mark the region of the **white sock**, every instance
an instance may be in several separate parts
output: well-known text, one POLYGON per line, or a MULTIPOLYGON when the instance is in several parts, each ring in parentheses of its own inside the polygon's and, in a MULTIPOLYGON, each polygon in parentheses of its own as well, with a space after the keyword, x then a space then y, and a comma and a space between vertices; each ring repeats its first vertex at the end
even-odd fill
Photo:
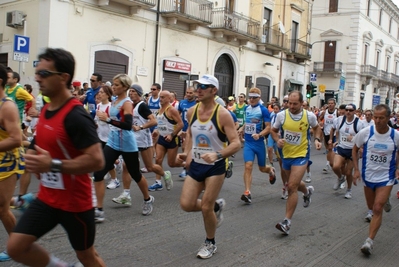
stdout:
POLYGON ((126 195, 130 195, 130 189, 124 189, 123 193, 126 195))
POLYGON ((160 185, 162 185, 162 181, 160 180, 156 180, 156 183, 160 185))
POLYGON ((61 260, 53 255, 50 256, 50 261, 46 267, 68 267, 68 263, 61 260))

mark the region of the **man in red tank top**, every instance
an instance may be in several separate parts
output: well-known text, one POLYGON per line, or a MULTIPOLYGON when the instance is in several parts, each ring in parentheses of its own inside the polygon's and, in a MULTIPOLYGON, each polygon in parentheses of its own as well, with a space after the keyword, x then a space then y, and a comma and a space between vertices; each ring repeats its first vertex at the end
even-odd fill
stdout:
POLYGON ((39 55, 39 63, 36 69, 35 77, 40 86, 42 94, 51 98, 51 102, 43 107, 36 130, 36 134, 26 154, 26 168, 28 172, 40 174, 40 188, 37 197, 23 215, 11 234, 8 242, 7 251, 12 259, 25 265, 55 267, 71 265, 53 256, 35 241, 51 230, 60 223, 66 231, 71 244, 80 262, 85 266, 105 266, 105 264, 94 249, 95 230, 92 183, 88 173, 102 169, 104 165, 104 158, 94 122, 78 100, 74 99, 69 90, 74 73, 75 61, 71 53, 62 49, 54 49, 48 48, 43 54, 39 55))

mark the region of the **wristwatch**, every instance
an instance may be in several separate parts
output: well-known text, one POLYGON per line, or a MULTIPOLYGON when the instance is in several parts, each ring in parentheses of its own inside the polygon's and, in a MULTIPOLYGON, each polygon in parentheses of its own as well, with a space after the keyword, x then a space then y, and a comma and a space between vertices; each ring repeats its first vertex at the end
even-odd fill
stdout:
POLYGON ((216 152, 217 156, 217 159, 222 159, 223 157, 221 153, 220 152, 216 152))
POLYGON ((139 126, 142 131, 144 129, 143 126, 143 125, 141 125, 139 126))
POLYGON ((110 123, 111 122, 111 118, 108 117, 106 120, 107 123, 110 123))
POLYGON ((58 159, 52 159, 51 164, 51 172, 53 172, 57 173, 61 172, 62 166, 62 161, 58 159))

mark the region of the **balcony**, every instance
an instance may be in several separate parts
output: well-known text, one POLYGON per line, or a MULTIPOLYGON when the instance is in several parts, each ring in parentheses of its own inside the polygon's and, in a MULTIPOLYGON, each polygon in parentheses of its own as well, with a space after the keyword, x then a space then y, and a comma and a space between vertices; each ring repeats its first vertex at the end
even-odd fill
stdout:
POLYGON ((306 60, 310 60, 311 54, 310 56, 311 45, 305 42, 298 39, 287 39, 286 49, 287 48, 288 49, 287 53, 287 57, 288 59, 292 59, 296 58, 300 60, 301 61, 306 60))
POLYGON ((243 41, 255 41, 259 40, 258 32, 260 26, 260 22, 235 12, 228 11, 226 8, 218 8, 212 10, 213 16, 213 21, 209 28, 214 32, 216 38, 222 38, 225 36, 227 36, 228 41, 234 41, 238 40, 243 41))
POLYGON ((391 74, 391 82, 397 86, 399 85, 399 76, 392 73, 391 74))
POLYGON ((136 12, 131 12, 133 13, 137 13, 137 10, 142 8, 145 9, 150 9, 154 7, 155 7, 156 3, 157 0, 128 0, 130 1, 122 0, 113 0, 111 1, 115 2, 129 6, 130 6, 131 9, 136 9, 136 12))
POLYGON ((342 73, 342 66, 343 66, 342 62, 314 62, 313 68, 313 72, 316 73, 331 73, 338 74, 342 73))
POLYGON ((390 76, 388 72, 382 70, 378 70, 377 72, 377 76, 378 80, 382 81, 383 82, 389 82, 390 80, 390 76))
POLYGON ((264 50, 269 49, 273 51, 273 54, 277 54, 281 51, 284 50, 284 40, 286 39, 286 35, 284 34, 279 30, 275 30, 270 27, 263 27, 262 34, 260 39, 257 43, 258 50, 264 50))
POLYGON ((371 65, 362 65, 361 68, 361 75, 370 78, 376 78, 377 76, 377 72, 378 72, 377 68, 371 65))
POLYGON ((160 12, 163 17, 168 17, 168 24, 175 24, 180 21, 190 24, 190 30, 196 30, 198 25, 207 26, 212 23, 212 11, 213 3, 209 1, 203 0, 161 0, 160 5, 160 12))

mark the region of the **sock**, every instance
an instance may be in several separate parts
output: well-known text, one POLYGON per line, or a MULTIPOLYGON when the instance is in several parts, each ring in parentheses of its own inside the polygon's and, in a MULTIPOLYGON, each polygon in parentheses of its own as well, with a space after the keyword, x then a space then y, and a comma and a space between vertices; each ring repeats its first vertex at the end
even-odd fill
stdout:
POLYGON ((130 195, 130 189, 124 189, 123 193, 126 195, 130 195))
POLYGON ((367 212, 373 215, 373 210, 370 210, 367 212))
POLYGON ((249 189, 248 191, 247 189, 244 193, 244 195, 249 195, 250 193, 249 189))
POLYGON ((347 192, 351 192, 351 189, 347 189, 347 192))
POLYGON ((287 218, 283 219, 286 220, 287 220, 289 225, 291 225, 291 220, 287 218))
POLYGON ((100 211, 103 211, 103 209, 104 208, 100 207, 95 208, 100 211))
POLYGON ((68 267, 69 264, 68 263, 61 260, 53 255, 51 255, 50 258, 50 260, 47 266, 45 267, 68 267))
POLYGON ((369 241, 372 245, 373 243, 373 239, 372 239, 368 237, 366 240, 366 242, 369 241))
POLYGON ((144 199, 145 202, 147 202, 152 198, 149 197, 148 199, 144 199))
POLYGON ((205 243, 213 243, 211 244, 215 245, 215 238, 209 239, 210 238, 206 238, 205 243))
POLYGON ((219 211, 220 207, 218 203, 216 201, 214 207, 214 212, 215 212, 219 211))
POLYGON ((162 181, 160 180, 156 180, 156 183, 160 185, 162 185, 162 181))

